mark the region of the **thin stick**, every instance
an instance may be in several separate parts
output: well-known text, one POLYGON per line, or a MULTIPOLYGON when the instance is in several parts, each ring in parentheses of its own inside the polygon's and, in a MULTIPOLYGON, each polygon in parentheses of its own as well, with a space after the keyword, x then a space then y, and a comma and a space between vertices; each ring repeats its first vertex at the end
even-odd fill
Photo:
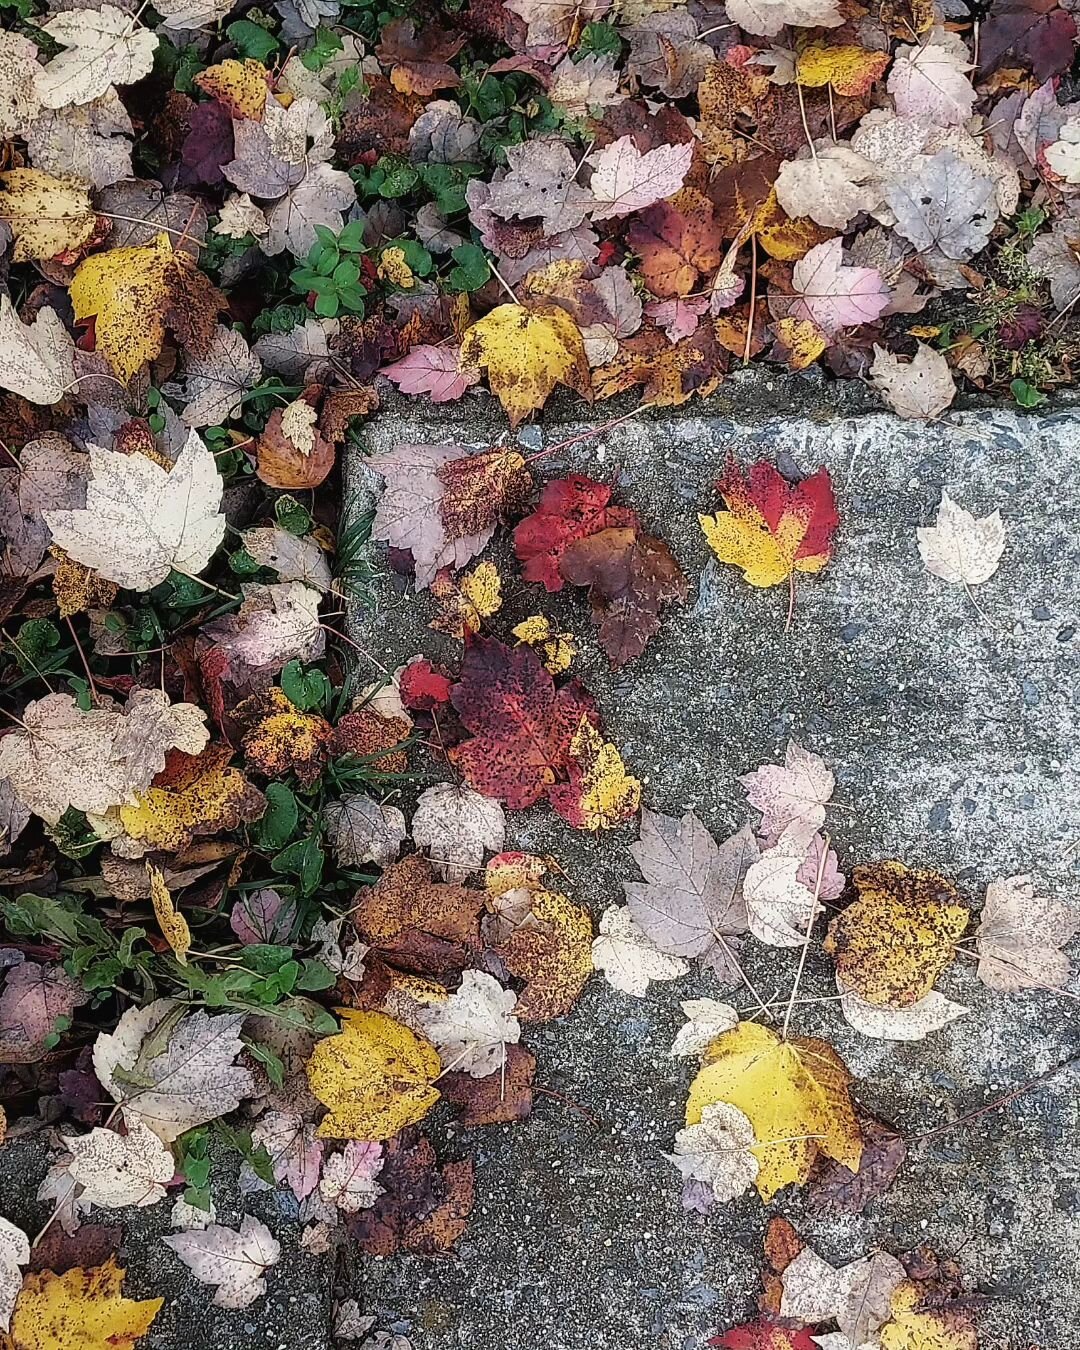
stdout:
POLYGON ((810 944, 812 929, 818 913, 818 901, 830 844, 830 835, 824 834, 812 898, 811 907, 795 979, 781 1029, 781 1040, 786 1040, 790 1023, 810 944))
POLYGON ((970 1122, 1009 1104, 1024 1095, 1035 1087, 1080 1062, 1080 1055, 1074 1055, 1008 1093, 998 1096, 982 1107, 926 1131, 910 1136, 904 1136, 904 1142, 910 1144, 941 1136, 956 1127, 970 1122))
POLYGON ((515 292, 498 270, 493 262, 488 258, 488 266, 493 274, 515 304, 519 304, 520 302, 515 292))
POLYGON ((751 235, 751 252, 752 258, 751 287, 746 337, 743 354, 743 362, 744 366, 749 364, 751 357, 752 338, 757 294, 757 264, 756 235, 751 235))
POLYGON ((525 464, 531 464, 548 455, 576 444, 626 423, 654 406, 653 402, 645 402, 630 412, 591 428, 574 436, 553 444, 525 459, 525 464))
POLYGON ((198 583, 210 591, 215 593, 230 601, 241 601, 242 597, 225 591, 202 578, 174 566, 173 570, 187 579, 198 583))
POLYGON ((577 1102, 565 1095, 554 1090, 539 1086, 534 1084, 532 1090, 534 1094, 544 1096, 561 1102, 579 1113, 597 1129, 602 1128, 600 1121, 577 1102))
POLYGON ((386 676, 392 679, 392 673, 364 648, 348 636, 331 626, 321 622, 319 626, 322 630, 348 644, 361 654, 386 676))
POLYGON ((812 157, 816 162, 817 158, 817 153, 810 132, 806 116, 805 107, 801 84, 796 80, 796 87, 801 118, 804 131, 812 157))
POLYGON ((65 616, 65 620, 69 629, 72 638, 81 659, 87 678, 91 696, 95 698, 98 696, 98 691, 85 653, 74 627, 70 616, 65 616))

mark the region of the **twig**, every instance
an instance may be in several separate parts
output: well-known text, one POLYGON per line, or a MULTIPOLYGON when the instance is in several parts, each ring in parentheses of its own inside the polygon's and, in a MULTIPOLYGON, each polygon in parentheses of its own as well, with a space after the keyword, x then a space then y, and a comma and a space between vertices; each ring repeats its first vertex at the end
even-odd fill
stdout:
POLYGON ((534 1084, 532 1090, 534 1094, 547 1097, 561 1102, 579 1113, 597 1129, 602 1129, 601 1122, 577 1102, 565 1095, 554 1090, 538 1086, 534 1084))
POLYGON ((515 304, 521 304, 515 292, 498 270, 493 261, 488 258, 488 265, 493 274, 515 304))
POLYGON ((818 901, 830 845, 830 835, 824 834, 813 892, 811 907, 795 979, 781 1029, 781 1040, 786 1040, 789 1026, 810 945, 812 929, 818 913, 818 901))
POLYGON ((904 1136, 904 1142, 910 1144, 941 1136, 956 1127, 970 1122, 1009 1104, 1024 1095, 1035 1087, 1080 1062, 1080 1054, 1077 1054, 1029 1080, 1010 1092, 996 1097, 983 1106, 924 1132, 909 1136, 904 1136))
POLYGON ((756 234, 751 234, 751 256, 752 260, 751 285, 746 337, 744 346, 743 359, 744 366, 749 364, 751 357, 752 338, 757 296, 757 263, 756 234))
POLYGON ((87 677, 90 693, 93 698, 97 697, 98 691, 85 653, 75 629, 70 616, 66 614, 65 619, 73 641, 78 652, 87 677))
POLYGON ((817 158, 817 154, 807 121, 804 101, 801 84, 796 79, 796 87, 802 124, 807 141, 812 157, 816 163, 817 158))
POLYGON ((531 464, 548 455, 576 444, 612 429, 633 419, 654 406, 653 402, 645 402, 630 412, 586 430, 574 436, 553 444, 525 459, 525 465, 531 464))

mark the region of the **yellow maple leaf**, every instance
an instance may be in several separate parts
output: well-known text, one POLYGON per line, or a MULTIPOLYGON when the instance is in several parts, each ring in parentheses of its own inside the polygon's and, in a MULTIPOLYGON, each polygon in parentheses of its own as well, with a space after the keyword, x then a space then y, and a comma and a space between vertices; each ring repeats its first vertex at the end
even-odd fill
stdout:
POLYGON ((570 783, 553 786, 549 791, 549 798, 556 811, 574 827, 593 831, 615 827, 633 817, 641 806, 641 782, 627 772, 619 751, 614 744, 606 742, 587 716, 583 716, 570 745, 570 783))
POLYGON ((15 242, 12 256, 14 261, 47 260, 79 248, 91 239, 96 229, 96 218, 87 189, 74 178, 58 178, 37 169, 19 168, 0 174, 3 188, 0 192, 0 218, 10 226, 15 242))
POLYGON ((119 821, 128 835, 143 842, 148 848, 174 852, 186 846, 194 836, 219 833, 259 818, 265 810, 265 798, 235 769, 227 766, 232 753, 229 746, 210 746, 199 756, 189 761, 183 773, 173 782, 153 786, 119 808, 119 821))
POLYGON ((499 399, 514 428, 530 413, 541 408, 558 382, 586 397, 591 397, 591 377, 582 337, 574 320, 556 304, 538 304, 531 307, 509 303, 498 306, 468 329, 461 344, 459 364, 462 371, 487 367, 489 386, 499 399))
POLYGON ((234 716, 242 723, 251 723, 242 740, 246 766, 270 778, 279 778, 293 771, 302 785, 309 786, 320 777, 328 757, 332 730, 328 722, 319 715, 303 712, 295 706, 279 686, 271 686, 264 691, 245 700, 234 709, 234 716))
POLYGON ((771 326, 779 344, 773 358, 780 357, 793 371, 800 371, 812 365, 824 351, 828 344, 825 336, 812 320, 786 317, 774 322, 771 326))
POLYGON ((172 330, 181 344, 196 353, 205 352, 215 331, 217 311, 226 307, 225 299, 197 267, 189 253, 174 250, 169 235, 161 232, 150 246, 117 248, 85 259, 78 268, 70 286, 70 296, 77 321, 95 317, 96 349, 105 356, 115 373, 126 382, 146 363, 160 354, 167 328, 172 330))
POLYGON ((573 1005, 593 968, 592 953, 593 926, 588 911, 557 892, 536 888, 532 898, 529 921, 516 928, 497 949, 500 959, 511 974, 527 982, 513 1010, 521 1021, 538 1022, 564 1015, 573 1005))
POLYGON ((219 63, 208 67, 195 77, 194 82, 206 93, 227 108, 235 117, 258 121, 262 119, 268 93, 268 71, 262 63, 251 58, 241 61, 231 57, 219 63))
POLYGON ((329 1110, 318 1129, 319 1137, 377 1141, 388 1139, 425 1116, 441 1096, 432 1083, 442 1069, 439 1057, 431 1043, 383 1013, 340 1009, 343 1031, 318 1042, 306 1066, 311 1091, 329 1110))
POLYGON ((921 1309, 922 1295, 917 1284, 909 1279, 900 1283, 893 1292, 890 1299, 892 1318, 880 1328, 879 1337, 882 1350, 978 1350, 978 1337, 974 1319, 970 1310, 965 1308, 921 1309))
POLYGON ((930 992, 938 975, 954 958, 955 946, 968 925, 970 913, 951 884, 933 872, 911 870, 896 860, 854 867, 852 875, 858 898, 832 921, 823 948, 834 957, 841 985, 875 1006, 898 1008, 911 1006, 930 992))
POLYGON ((828 46, 822 43, 815 43, 801 50, 796 61, 796 81, 806 87, 816 88, 828 85, 838 94, 846 96, 859 96, 867 93, 884 72, 891 59, 888 51, 872 51, 853 45, 828 46))
POLYGON ((191 946, 191 933, 186 918, 178 911, 161 870, 148 862, 147 871, 150 884, 152 905, 162 933, 179 962, 186 965, 187 953, 191 946))
POLYGON ((12 1315, 7 1343, 11 1350, 134 1350, 136 1340, 147 1334, 164 1301, 160 1298, 138 1301, 124 1298, 121 1291, 125 1273, 111 1257, 104 1265, 87 1269, 76 1266, 60 1275, 48 1270, 26 1276, 12 1315))
POLYGON ((445 568, 437 574, 430 587, 431 594, 439 602, 440 610, 428 627, 461 640, 468 634, 474 634, 480 631, 482 620, 496 614, 502 605, 501 577, 494 563, 486 560, 456 581, 445 568))
POLYGON ((512 628, 512 634, 519 642, 531 647, 536 651, 545 667, 553 676, 563 673, 569 668, 577 654, 573 633, 558 631, 545 615, 532 615, 512 628))
POLYGON ((706 1052, 706 1063, 691 1085, 685 1113, 687 1126, 700 1123, 704 1108, 720 1101, 738 1108, 751 1122, 757 1144, 752 1150, 761 1164, 755 1185, 766 1202, 786 1185, 804 1183, 815 1159, 821 1152, 854 1171, 858 1169, 862 1148, 861 1134, 848 1093, 851 1076, 840 1057, 827 1043, 813 1038, 793 1037, 783 1041, 777 1033, 759 1024, 743 1022, 711 1043, 706 1052))
POLYGON ((67 617, 92 609, 107 609, 115 600, 119 587, 114 583, 105 579, 96 571, 74 561, 60 548, 52 546, 49 551, 56 563, 52 579, 52 589, 61 617, 67 617))

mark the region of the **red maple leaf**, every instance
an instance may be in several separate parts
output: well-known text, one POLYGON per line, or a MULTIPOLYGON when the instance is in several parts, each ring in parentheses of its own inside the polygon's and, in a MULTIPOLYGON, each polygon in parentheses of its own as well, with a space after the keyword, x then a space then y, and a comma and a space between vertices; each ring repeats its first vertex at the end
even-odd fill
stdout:
POLYGON ((1005 62, 1027 61, 1037 80, 1043 82, 1067 70, 1075 57, 1077 29, 1073 16, 1055 0, 995 0, 981 28, 981 41, 978 49, 980 74, 989 75, 1005 62))
POLYGON ((793 1330, 773 1322, 766 1317, 753 1322, 744 1324, 709 1340, 708 1344, 726 1350, 819 1350, 808 1329, 793 1330))
POLYGON ((591 696, 576 679, 557 691, 552 678, 532 649, 526 646, 511 648, 495 639, 476 638, 467 645, 460 680, 452 689, 451 700, 471 737, 449 752, 471 788, 516 810, 535 804, 568 767, 570 743, 584 715, 598 727, 601 721, 591 696))
POLYGON ((527 581, 541 582, 549 592, 560 591, 564 583, 559 566, 564 552, 575 541, 611 527, 626 527, 636 530, 640 524, 632 509, 608 506, 613 489, 581 475, 574 474, 564 478, 548 482, 543 489, 536 510, 519 523, 513 533, 516 556, 524 562, 523 575, 527 581))
POLYGON ((749 521, 759 519, 771 535, 782 544, 781 551, 802 571, 819 571, 831 557, 833 536, 840 521, 829 473, 824 467, 795 485, 790 484, 773 465, 764 460, 754 464, 746 475, 735 460, 731 460, 717 486, 730 512, 749 521))
POLYGON ((399 688, 403 704, 412 711, 428 711, 449 701, 452 684, 451 680, 434 667, 428 659, 420 658, 409 663, 402 672, 399 681, 399 688))

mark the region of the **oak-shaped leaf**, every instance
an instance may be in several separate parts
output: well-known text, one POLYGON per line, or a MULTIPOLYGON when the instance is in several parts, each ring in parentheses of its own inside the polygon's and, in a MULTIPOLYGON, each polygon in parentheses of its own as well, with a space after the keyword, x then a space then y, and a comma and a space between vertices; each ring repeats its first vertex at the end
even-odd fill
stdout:
POLYGON ((663 951, 682 958, 698 957, 713 970, 721 981, 729 984, 738 979, 737 939, 748 927, 742 884, 747 869, 759 854, 752 832, 746 826, 719 846, 693 811, 679 819, 643 808, 639 840, 628 848, 645 881, 625 881, 623 887, 631 914, 644 933, 663 951))
POLYGON ((614 666, 620 667, 641 654, 651 637, 660 630, 660 608, 665 604, 685 601, 689 582, 663 540, 625 527, 605 529, 571 543, 562 554, 559 565, 562 577, 572 585, 589 587, 591 607, 599 641, 614 666))
POLYGON ((94 1045, 94 1069, 103 1087, 122 1108, 126 1119, 144 1123, 167 1145, 189 1129, 235 1110, 242 1098, 255 1094, 254 1081, 249 1071, 234 1062, 243 1047, 240 1034, 244 1013, 208 1014, 200 1008, 187 1014, 183 1004, 160 998, 141 1008, 128 1008, 112 1033, 100 1033, 94 1045))
POLYGON ((733 459, 717 485, 728 511, 698 518, 707 540, 719 560, 741 568, 746 581, 752 586, 769 587, 788 579, 794 571, 819 573, 832 556, 832 538, 839 522, 830 476, 825 468, 791 486, 773 466, 764 460, 752 466, 747 475, 733 459))
POLYGON ((549 593, 561 590, 564 584, 560 563, 564 553, 575 541, 610 528, 624 528, 636 531, 638 526, 637 516, 631 509, 610 505, 613 489, 610 485, 596 482, 582 475, 575 474, 545 483, 536 509, 517 524, 514 533, 515 554, 524 564, 522 574, 527 581, 541 582, 549 593))
POLYGON ((277 1263, 280 1256, 280 1245, 265 1224, 248 1214, 243 1214, 238 1230, 215 1224, 204 1229, 163 1236, 162 1240, 185 1264, 199 1282, 215 1286, 214 1305, 229 1309, 244 1308, 266 1293, 265 1272, 277 1263))
POLYGON ((460 679, 451 692, 451 701, 471 737, 451 749, 450 756, 471 788, 516 810, 538 802, 568 767, 571 743, 584 715, 596 725, 600 719, 590 694, 575 680, 556 691, 553 679, 531 647, 510 648, 495 639, 479 637, 467 644, 460 679))

